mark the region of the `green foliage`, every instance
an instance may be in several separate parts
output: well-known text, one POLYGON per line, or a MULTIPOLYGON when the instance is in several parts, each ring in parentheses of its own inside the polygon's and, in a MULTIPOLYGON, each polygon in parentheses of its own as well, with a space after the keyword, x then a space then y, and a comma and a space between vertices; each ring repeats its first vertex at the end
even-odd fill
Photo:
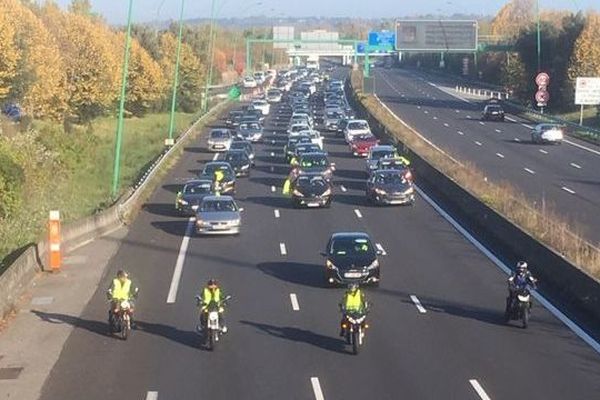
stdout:
POLYGON ((24 182, 24 174, 22 169, 9 155, 4 149, 0 148, 0 221, 12 215, 18 208, 21 202, 22 187, 24 182))

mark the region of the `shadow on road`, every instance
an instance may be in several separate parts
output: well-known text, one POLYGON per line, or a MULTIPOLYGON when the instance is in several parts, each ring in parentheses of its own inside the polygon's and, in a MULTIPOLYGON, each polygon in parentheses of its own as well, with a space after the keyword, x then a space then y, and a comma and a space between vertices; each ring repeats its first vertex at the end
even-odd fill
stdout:
POLYGON ((314 264, 291 262, 264 262, 257 265, 258 269, 264 273, 286 282, 319 288, 325 288, 323 266, 314 264))
POLYGON ((176 211, 173 203, 147 203, 142 206, 142 210, 150 213, 155 215, 173 217, 180 217, 181 215, 176 211))
POLYGON ((322 335, 308 330, 291 327, 282 327, 256 322, 242 320, 240 323, 257 328, 261 331, 275 337, 295 342, 304 343, 329 351, 344 354, 351 354, 346 349, 345 342, 342 340, 334 337, 322 335))

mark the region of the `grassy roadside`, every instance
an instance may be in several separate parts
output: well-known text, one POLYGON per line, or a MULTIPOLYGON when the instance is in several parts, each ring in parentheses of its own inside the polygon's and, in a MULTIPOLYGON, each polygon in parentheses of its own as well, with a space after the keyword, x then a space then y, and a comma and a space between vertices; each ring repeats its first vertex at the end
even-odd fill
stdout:
MULTIPOLYGON (((20 133, 18 127, 4 121, 0 138, 0 155, 7 154, 22 171, 24 178, 14 210, 5 218, 0 219, 0 273, 11 260, 4 257, 19 248, 35 241, 44 230, 49 209, 61 210, 63 221, 69 222, 103 209, 112 203, 110 192, 112 176, 116 120, 113 116, 96 119, 88 126, 72 126, 67 133, 62 125, 45 121, 34 121, 30 130, 20 133)), ((140 118, 127 119, 125 125, 122 152, 121 188, 126 188, 132 184, 144 167, 162 151, 168 130, 169 117, 168 113, 159 113, 140 118)), ((200 115, 179 113, 176 116, 176 135, 190 126, 200 115)))
POLYGON ((532 206, 530 200, 507 182, 497 183, 489 181, 483 173, 470 164, 459 160, 437 150, 424 141, 410 129, 399 123, 393 114, 383 107, 376 97, 362 94, 362 72, 354 71, 351 78, 353 87, 357 93, 358 99, 373 116, 384 125, 385 129, 415 153, 426 160, 437 169, 453 179, 462 187, 541 242, 554 249, 590 275, 600 279, 600 249, 588 242, 576 233, 578 229, 568 222, 550 206, 546 206, 541 209, 532 206))

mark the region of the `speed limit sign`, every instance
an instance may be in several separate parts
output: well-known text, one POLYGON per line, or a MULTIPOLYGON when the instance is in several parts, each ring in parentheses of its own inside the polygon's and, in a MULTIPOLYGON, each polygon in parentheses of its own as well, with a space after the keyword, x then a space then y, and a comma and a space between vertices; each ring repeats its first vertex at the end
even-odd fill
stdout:
POLYGON ((535 95, 535 100, 539 103, 543 104, 547 104, 550 98, 549 92, 545 90, 538 90, 535 95))
POLYGON ((535 81, 539 88, 540 87, 546 87, 548 86, 550 82, 550 78, 548 74, 544 72, 541 72, 537 74, 535 81))

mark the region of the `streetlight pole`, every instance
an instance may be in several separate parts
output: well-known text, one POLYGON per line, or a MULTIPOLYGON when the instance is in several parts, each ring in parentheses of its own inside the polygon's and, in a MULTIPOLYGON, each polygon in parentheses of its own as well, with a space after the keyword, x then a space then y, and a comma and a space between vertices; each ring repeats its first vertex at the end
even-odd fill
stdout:
POLYGON ((124 113, 126 92, 128 73, 130 43, 131 41, 131 26, 132 18, 133 0, 129 0, 127 23, 127 27, 125 48, 124 61, 122 69, 122 80, 118 121, 116 136, 113 170, 112 191, 112 197, 116 198, 118 192, 119 184, 120 172, 121 152, 123 131, 124 119, 124 113))
POLYGON ((183 23, 184 8, 185 0, 181 0, 181 6, 179 23, 178 42, 176 54, 176 61, 175 65, 173 86, 170 118, 169 127, 169 136, 167 142, 168 147, 173 145, 173 137, 175 117, 176 100, 177 94, 179 76, 180 60, 181 47, 182 43, 183 23))
POLYGON ((212 74, 214 58, 214 36, 215 14, 215 10, 216 0, 212 0, 211 5, 211 21, 209 33, 209 51, 208 55, 210 60, 209 64, 209 68, 207 76, 204 94, 204 104, 203 111, 206 113, 208 109, 208 98, 209 86, 212 81, 212 74))
POLYGON ((539 0, 536 0, 536 4, 537 24, 537 72, 541 72, 541 41, 540 20, 540 15, 539 0))

